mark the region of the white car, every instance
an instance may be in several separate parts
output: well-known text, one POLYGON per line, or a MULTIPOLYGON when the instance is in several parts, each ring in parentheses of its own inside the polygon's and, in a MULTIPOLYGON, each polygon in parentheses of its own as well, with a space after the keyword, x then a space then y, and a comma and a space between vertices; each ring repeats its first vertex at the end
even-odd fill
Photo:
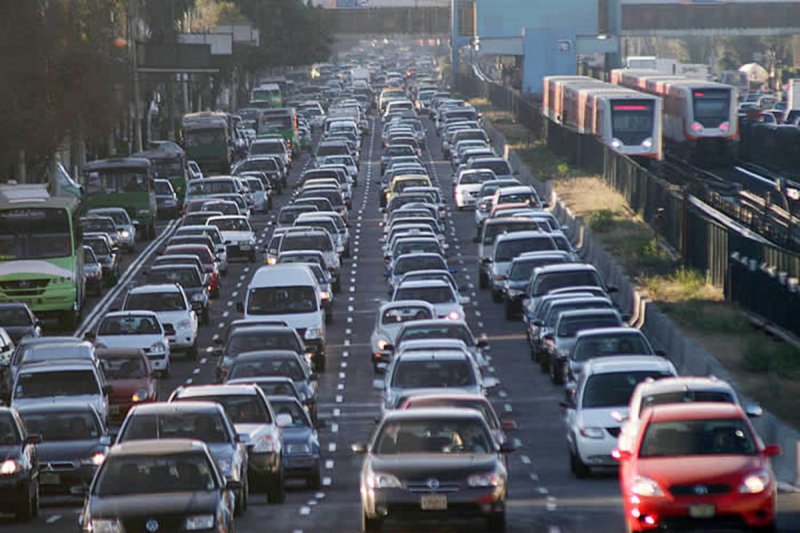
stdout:
POLYGON ((247 218, 243 216, 216 216, 208 219, 207 224, 215 226, 219 228, 226 246, 229 258, 233 256, 247 257, 251 263, 256 261, 256 239, 255 234, 247 218))
POLYGON ((671 362, 659 356, 613 356, 592 359, 586 363, 576 385, 567 389, 568 398, 561 404, 566 410, 565 418, 571 470, 576 477, 584 478, 590 475, 592 467, 615 467, 617 463, 610 453, 616 447, 621 428, 619 412, 626 409, 636 385, 649 378, 658 379, 677 375, 676 369, 671 362))
POLYGON ((432 319, 436 316, 435 308, 428 302, 420 300, 401 300, 399 301, 386 303, 380 306, 375 317, 375 324, 370 340, 373 367, 376 371, 380 369, 382 364, 388 364, 392 353, 391 346, 395 344, 395 338, 397 333, 405 323, 410 321, 432 319))
POLYGON ((139 221, 132 221, 126 209, 110 207, 112 208, 101 208, 91 209, 87 212, 87 216, 91 216, 108 217, 112 218, 117 229, 117 240, 120 246, 129 252, 134 252, 136 247, 136 226, 139 221))
POLYGON ((189 300, 179 284, 155 284, 136 287, 127 292, 122 308, 127 311, 138 310, 153 311, 166 331, 171 350, 185 350, 189 358, 196 359, 198 352, 198 338, 199 320, 189 300))
POLYGON ((416 280, 400 283, 394 291, 392 301, 409 300, 421 300, 429 302, 434 306, 436 313, 436 318, 446 318, 452 320, 466 320, 463 306, 469 303, 469 297, 459 295, 449 282, 442 280, 416 280))
POLYGON ((149 311, 120 311, 106 314, 98 326, 96 334, 93 335, 96 348, 133 348, 143 350, 148 359, 151 369, 160 373, 165 377, 169 375, 170 365, 170 346, 166 333, 155 312, 149 311))
POLYGON ((494 173, 489 169, 470 169, 459 172, 456 176, 456 181, 454 189, 455 203, 459 210, 469 207, 475 207, 479 200, 478 195, 484 182, 495 179, 494 173))

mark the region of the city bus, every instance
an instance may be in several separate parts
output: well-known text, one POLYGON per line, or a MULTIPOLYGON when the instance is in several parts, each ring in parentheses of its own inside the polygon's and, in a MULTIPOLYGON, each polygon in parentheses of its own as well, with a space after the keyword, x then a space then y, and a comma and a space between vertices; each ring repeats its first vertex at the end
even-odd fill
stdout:
POLYGON ((184 147, 188 159, 196 161, 205 172, 218 172, 224 174, 229 173, 234 157, 234 139, 233 124, 228 114, 221 112, 201 112, 184 115, 182 123, 184 147))
POLYGON ((52 316, 59 319, 62 328, 71 331, 76 327, 85 299, 83 272, 83 249, 77 221, 79 216, 79 202, 74 196, 50 197, 44 185, 9 185, 0 187, 0 302, 24 302, 40 318, 52 316))
POLYGON ((170 182, 176 194, 178 201, 178 205, 182 205, 189 177, 188 165, 185 152, 181 150, 180 152, 154 149, 141 152, 132 156, 149 159, 154 179, 166 179, 170 182))
POLYGON ((290 147, 294 157, 298 157, 300 153, 300 137, 299 133, 297 111, 293 108, 280 108, 274 109, 261 110, 259 114, 258 131, 258 136, 265 136, 279 134, 286 140, 290 147))
POLYGON ((251 102, 267 102, 269 107, 280 108, 283 104, 283 94, 279 85, 275 83, 266 83, 260 85, 251 91, 251 102))
POLYGON ((107 207, 120 207, 126 210, 137 229, 137 235, 141 235, 146 239, 152 239, 155 235, 155 222, 157 213, 154 184, 154 175, 150 161, 143 157, 125 157, 92 161, 86 164, 83 171, 84 205, 85 210, 107 207))

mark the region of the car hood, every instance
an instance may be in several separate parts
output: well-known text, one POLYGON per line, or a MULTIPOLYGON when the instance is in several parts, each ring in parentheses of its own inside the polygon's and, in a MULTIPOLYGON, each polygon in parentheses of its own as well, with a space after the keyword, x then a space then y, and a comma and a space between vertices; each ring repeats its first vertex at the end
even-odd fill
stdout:
POLYGON ((222 238, 226 243, 228 242, 235 243, 243 241, 250 241, 255 239, 252 233, 247 231, 221 231, 222 238))
POLYGON ((282 429, 282 431, 284 444, 300 444, 309 443, 313 435, 313 429, 309 427, 286 427, 282 429))
POLYGON ((658 482, 661 487, 666 488, 672 485, 682 484, 727 483, 733 485, 738 485, 744 476, 749 473, 764 469, 764 461, 758 456, 734 455, 705 455, 697 456, 638 458, 638 475, 649 477, 658 482))
POLYGON ((474 473, 492 471, 497 467, 498 459, 495 454, 409 454, 405 455, 372 455, 370 458, 372 471, 391 474, 405 481, 412 480, 422 481, 435 478, 439 481, 455 480, 464 481, 467 476, 474 473))
POLYGON ((37 451, 40 462, 45 463, 55 461, 77 461, 91 457, 94 453, 106 451, 106 447, 100 444, 98 439, 93 439, 89 440, 64 441, 60 442, 43 442, 37 445, 37 451))
POLYGON ((91 497, 89 505, 90 515, 94 518, 100 518, 104 517, 125 519, 135 517, 149 517, 155 515, 161 515, 212 514, 216 513, 220 494, 216 492, 196 491, 198 492, 188 492, 141 494, 126 496, 104 497, 91 497))
POLYGON ((109 398, 130 400, 133 394, 142 389, 149 389, 149 382, 145 377, 140 379, 126 379, 108 380, 107 382, 112 388, 112 392, 109 398))
POLYGON ((141 349, 150 348, 154 343, 165 340, 161 334, 147 334, 145 335, 103 335, 96 338, 95 344, 102 344, 109 348, 137 348, 141 349))

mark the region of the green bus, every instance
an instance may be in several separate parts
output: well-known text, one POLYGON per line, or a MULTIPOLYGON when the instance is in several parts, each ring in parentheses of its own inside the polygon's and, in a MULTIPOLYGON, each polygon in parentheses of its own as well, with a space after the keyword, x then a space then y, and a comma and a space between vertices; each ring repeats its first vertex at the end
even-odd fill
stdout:
POLYGON ((258 129, 258 136, 280 135, 286 140, 292 151, 293 157, 298 157, 300 154, 300 135, 298 125, 298 118, 295 108, 279 108, 275 109, 260 110, 259 114, 258 129))
POLYGON ((178 201, 178 205, 182 205, 184 198, 189 177, 189 173, 187 161, 184 150, 179 152, 154 149, 141 152, 133 155, 133 157, 149 159, 154 179, 166 179, 170 182, 176 194, 178 201))
POLYGON ((107 207, 122 207, 127 211, 137 229, 137 235, 141 235, 146 239, 152 239, 155 235, 155 221, 157 217, 153 170, 149 160, 142 157, 124 157, 91 161, 85 165, 83 172, 84 206, 85 210, 107 207))
POLYGON ((47 193, 32 196, 24 193, 27 185, 0 186, 0 302, 24 302, 40 317, 53 316, 59 319, 63 328, 71 331, 76 327, 85 299, 83 272, 83 249, 78 226, 79 202, 74 196, 68 196, 51 198, 47 193))
POLYGON ((220 112, 201 112, 184 115, 182 123, 183 129, 183 140, 186 157, 197 162, 204 172, 218 172, 224 174, 228 174, 234 159, 234 125, 228 114, 220 112))
POLYGON ((266 83, 260 85, 251 91, 250 102, 266 102, 268 106, 277 108, 282 106, 283 104, 284 95, 279 85, 275 83, 266 83))

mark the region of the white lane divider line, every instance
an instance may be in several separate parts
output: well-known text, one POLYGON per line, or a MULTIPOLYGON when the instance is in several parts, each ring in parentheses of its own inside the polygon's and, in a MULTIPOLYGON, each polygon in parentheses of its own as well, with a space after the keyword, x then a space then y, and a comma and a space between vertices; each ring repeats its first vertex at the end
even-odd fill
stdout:
POLYGON ((334 467, 334 460, 329 459, 325 461, 325 468, 328 470, 332 470, 334 467))
POLYGON ((526 455, 522 455, 520 458, 521 462, 526 465, 530 465, 531 463, 531 459, 526 455))
POLYGON ((327 477, 323 477, 322 481, 322 485, 328 487, 326 486, 331 486, 332 482, 332 481, 331 477, 325 476, 327 477))
POLYGON ((48 524, 52 524, 58 521, 62 518, 62 514, 54 514, 46 519, 46 523, 48 524))

